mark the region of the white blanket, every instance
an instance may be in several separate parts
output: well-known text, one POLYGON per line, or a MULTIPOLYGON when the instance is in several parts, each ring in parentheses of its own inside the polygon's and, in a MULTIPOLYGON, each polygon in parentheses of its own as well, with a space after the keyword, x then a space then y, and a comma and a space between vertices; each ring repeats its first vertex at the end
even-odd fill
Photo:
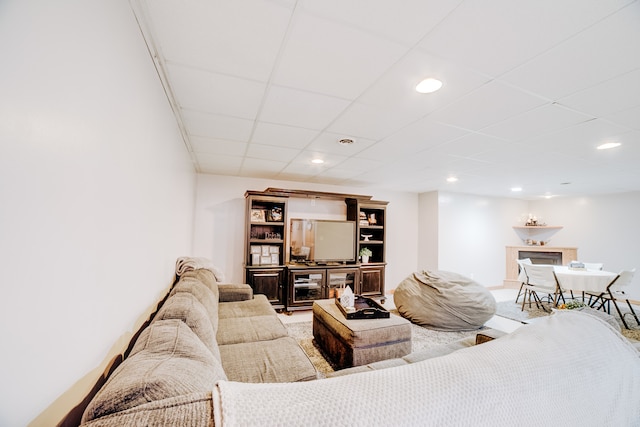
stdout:
POLYGON ((221 270, 215 266, 213 264, 211 261, 205 258, 197 257, 179 257, 176 262, 176 275, 181 277, 185 272, 198 269, 206 269, 212 272, 217 282, 224 282, 224 276, 221 270))
POLYGON ((640 353, 622 336, 604 321, 588 314, 569 311, 550 316, 494 341, 461 350, 448 355, 404 366, 303 383, 279 384, 249 384, 220 381, 214 389, 214 413, 216 426, 322 425, 333 426, 528 426, 554 425, 577 426, 640 426, 640 353))

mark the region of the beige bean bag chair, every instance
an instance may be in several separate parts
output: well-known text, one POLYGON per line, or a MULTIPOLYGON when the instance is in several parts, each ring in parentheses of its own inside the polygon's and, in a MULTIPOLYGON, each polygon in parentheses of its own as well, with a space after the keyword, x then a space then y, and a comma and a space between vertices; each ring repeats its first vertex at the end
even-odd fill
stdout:
POLYGON ((473 330, 481 327, 496 313, 496 302, 492 295, 485 287, 466 277, 456 273, 444 271, 424 271, 413 273, 402 281, 394 292, 394 301, 400 315, 414 323, 422 326, 438 330, 457 331, 473 330))

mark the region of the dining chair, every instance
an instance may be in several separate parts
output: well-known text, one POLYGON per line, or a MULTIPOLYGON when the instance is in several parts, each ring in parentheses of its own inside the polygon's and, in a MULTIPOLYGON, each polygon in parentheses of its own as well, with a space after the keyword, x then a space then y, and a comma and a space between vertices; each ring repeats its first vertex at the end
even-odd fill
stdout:
POLYGON ((603 270, 603 263, 583 263, 587 271, 588 270, 595 270, 600 271, 598 270, 603 270))
POLYGON ((626 301, 631 313, 640 326, 640 321, 629 300, 629 291, 632 285, 632 281, 635 274, 636 269, 635 269, 621 271, 610 283, 607 287, 606 291, 599 294, 587 293, 590 297, 590 303, 592 297, 595 297, 594 302, 589 304, 590 307, 594 307, 600 300, 600 305, 595 309, 601 309, 610 314, 610 304, 612 301, 622 322, 626 329, 630 329, 617 303, 618 300, 622 300, 626 301))
POLYGON ((522 264, 527 277, 527 283, 522 286, 524 290, 524 297, 521 308, 522 312, 528 295, 529 299, 529 307, 531 307, 531 297, 533 296, 537 308, 542 308, 545 312, 549 312, 542 302, 542 298, 537 293, 545 294, 548 302, 553 304, 555 308, 561 298, 564 303, 564 297, 555 273, 554 267, 550 265, 530 264, 522 264))
POLYGON ((527 280, 526 279, 526 274, 524 270, 523 264, 532 264, 532 262, 530 258, 525 258, 523 259, 518 259, 517 262, 519 268, 518 275, 519 280, 520 279, 521 283, 515 302, 517 304, 522 292, 523 287, 525 284, 527 280))

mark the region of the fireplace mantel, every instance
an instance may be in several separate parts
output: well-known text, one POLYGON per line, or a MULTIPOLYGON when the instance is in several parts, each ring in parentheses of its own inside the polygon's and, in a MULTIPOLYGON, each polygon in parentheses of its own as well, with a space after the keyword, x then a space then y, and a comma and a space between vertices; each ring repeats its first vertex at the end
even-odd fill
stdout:
POLYGON ((519 287, 520 285, 517 279, 518 275, 518 267, 517 260, 520 259, 520 252, 560 253, 561 253, 562 265, 567 265, 570 261, 578 259, 577 254, 577 247, 556 247, 543 245, 539 246, 529 246, 506 246, 506 278, 504 281, 504 286, 509 287, 519 287))

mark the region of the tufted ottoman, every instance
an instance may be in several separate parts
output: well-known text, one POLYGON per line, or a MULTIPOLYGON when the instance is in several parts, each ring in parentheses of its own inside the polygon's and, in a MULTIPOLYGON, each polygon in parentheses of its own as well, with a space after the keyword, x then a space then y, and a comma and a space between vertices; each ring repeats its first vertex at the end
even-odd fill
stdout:
POLYGON ((315 300, 313 306, 313 335, 315 340, 320 347, 328 356, 336 369, 369 364, 373 362, 405 356, 411 352, 411 326, 409 321, 398 316, 392 315, 388 318, 380 319, 357 319, 347 320, 332 298, 328 300, 315 300))

